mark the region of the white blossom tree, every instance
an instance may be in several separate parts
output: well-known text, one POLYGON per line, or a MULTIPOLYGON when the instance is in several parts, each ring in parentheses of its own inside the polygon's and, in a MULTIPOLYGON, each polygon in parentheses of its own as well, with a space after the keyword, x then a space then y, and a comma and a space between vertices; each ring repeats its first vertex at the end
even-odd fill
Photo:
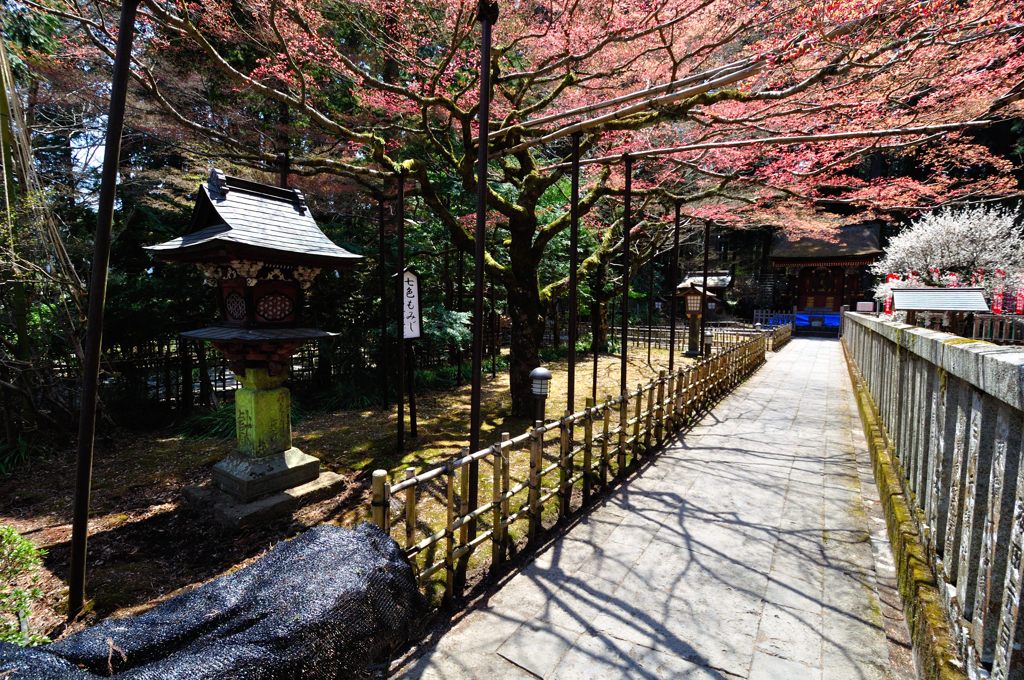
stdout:
POLYGON ((872 266, 872 272, 883 279, 875 291, 882 298, 894 287, 972 285, 982 287, 991 295, 998 287, 1017 288, 1024 279, 1024 241, 1015 212, 1005 208, 978 206, 926 214, 889 241, 883 257, 872 266), (885 282, 888 274, 899 274, 899 281, 885 282))

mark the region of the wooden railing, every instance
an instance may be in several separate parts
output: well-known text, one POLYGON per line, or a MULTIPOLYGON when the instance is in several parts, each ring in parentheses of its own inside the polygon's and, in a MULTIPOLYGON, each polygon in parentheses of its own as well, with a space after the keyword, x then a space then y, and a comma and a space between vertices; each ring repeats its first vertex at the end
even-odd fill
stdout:
MULTIPOLYGON (((745 342, 753 334, 758 332, 753 325, 730 322, 716 322, 707 325, 706 329, 712 336, 712 351, 718 351, 731 345, 745 342)), ((671 326, 655 326, 648 329, 645 325, 631 327, 626 333, 631 347, 645 347, 649 337, 653 347, 666 349, 670 346, 671 334, 671 326)), ((688 345, 688 327, 684 323, 676 326, 675 340, 677 349, 684 348, 688 345)))
POLYGON ((792 338, 792 325, 784 325, 771 327, 767 332, 768 340, 768 351, 777 352, 781 350, 792 338))
POLYGON ((477 548, 490 543, 490 554, 479 560, 497 568, 506 559, 512 546, 522 543, 532 545, 546 525, 563 518, 626 475, 644 459, 761 365, 764 360, 769 335, 761 334, 670 374, 663 370, 658 377, 628 394, 596 404, 589 398, 585 409, 548 423, 537 421, 531 430, 515 437, 503 432, 500 440, 487 448, 455 457, 445 464, 417 474, 413 468, 406 469, 403 480, 390 481, 386 470, 374 470, 372 481, 371 521, 389 532, 405 550, 417 571, 420 586, 429 589, 437 582, 447 599, 458 594, 457 571, 477 548), (474 464, 478 468, 480 486, 477 507, 470 512, 470 474, 474 464), (476 522, 476 538, 470 538, 469 526, 476 522))
POLYGON ((1024 345, 1024 316, 987 314, 976 314, 974 318, 972 338, 983 340, 1002 345, 1024 345))
POLYGON ((792 325, 795 321, 795 315, 793 310, 767 310, 759 309, 754 311, 754 323, 764 326, 792 325))
MULTIPOLYGON (((864 314, 846 314, 844 341, 859 375, 872 399, 886 445, 896 458, 905 495, 914 506, 914 522, 936 580, 946 615, 970 677, 1014 678, 1024 676, 1024 621, 1020 615, 1024 586, 1024 474, 1022 440, 1024 422, 1024 352, 943 333, 880 320, 864 314)), ((911 585, 920 578, 916 572, 904 575, 911 585)))

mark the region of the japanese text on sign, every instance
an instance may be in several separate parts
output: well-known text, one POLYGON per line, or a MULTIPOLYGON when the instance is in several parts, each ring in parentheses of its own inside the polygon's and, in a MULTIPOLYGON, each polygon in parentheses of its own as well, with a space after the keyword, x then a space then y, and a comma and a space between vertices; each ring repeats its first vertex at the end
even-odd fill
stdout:
POLYGON ((417 274, 412 271, 404 271, 403 276, 402 310, 403 324, 403 339, 415 339, 421 337, 421 329, 420 306, 417 274))

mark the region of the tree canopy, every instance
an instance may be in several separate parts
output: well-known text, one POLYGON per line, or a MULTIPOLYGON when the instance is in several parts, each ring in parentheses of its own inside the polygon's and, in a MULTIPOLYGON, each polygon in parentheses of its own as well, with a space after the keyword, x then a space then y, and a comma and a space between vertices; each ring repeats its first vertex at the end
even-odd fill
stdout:
MULTIPOLYGON (((685 217, 739 226, 770 225, 803 232, 824 232, 823 211, 850 220, 1015 194, 1013 164, 977 139, 972 131, 1020 116, 1024 91, 1024 4, 992 0, 831 0, 827 1, 647 0, 525 2, 501 2, 490 69, 493 83, 489 166, 487 274, 506 289, 513 326, 513 390, 517 411, 529 408, 526 374, 536 363, 543 307, 565 290, 566 279, 540 280, 541 263, 569 222, 564 200, 570 133, 579 132, 584 155, 605 161, 586 165, 580 210, 595 242, 580 266, 584 279, 605 275, 622 242, 617 207, 623 188, 621 154, 637 154, 635 189, 639 202, 634 258, 639 262, 659 250, 673 203, 682 203, 685 217), (644 150, 661 147, 675 152, 644 156, 644 150)), ((477 2, 469 0, 226 0, 147 0, 140 14, 140 38, 133 62, 135 125, 191 154, 209 155, 270 172, 286 167, 294 178, 315 177, 318 189, 342 200, 356 190, 385 196, 399 171, 458 248, 471 253, 479 78, 477 2)), ((101 93, 116 33, 116 0, 23 0, 26 5, 62 19, 68 31, 53 54, 35 55, 50 73, 75 74, 87 91, 101 93)))

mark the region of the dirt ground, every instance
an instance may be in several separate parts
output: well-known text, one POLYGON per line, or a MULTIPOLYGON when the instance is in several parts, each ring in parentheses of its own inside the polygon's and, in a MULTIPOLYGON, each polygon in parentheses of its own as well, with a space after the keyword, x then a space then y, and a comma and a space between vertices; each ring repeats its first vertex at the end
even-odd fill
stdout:
MULTIPOLYGON (((233 449, 233 440, 201 439, 158 433, 143 436, 124 433, 110 434, 97 443, 93 480, 87 592, 91 610, 73 629, 106 617, 138 612, 165 598, 248 563, 277 543, 320 523, 353 524, 367 517, 369 473, 378 467, 390 470, 394 479, 407 467, 429 470, 467 445, 470 387, 466 386, 418 395, 419 437, 407 438, 406 452, 396 452, 396 410, 340 411, 316 415, 295 426, 294 445, 321 459, 325 467, 346 477, 346 484, 336 496, 298 510, 294 515, 245 532, 227 531, 185 502, 182 492, 186 486, 209 483, 210 467, 233 449)), ((33 629, 55 636, 64 634, 74 472, 72 454, 36 460, 0 482, 0 524, 9 524, 47 552, 43 582, 45 596, 30 619, 33 629)), ((508 375, 500 373, 494 381, 486 373, 483 388, 483 442, 491 443, 504 431, 519 435, 529 422, 509 417, 508 375)), ((667 364, 667 350, 654 349, 650 366, 645 347, 630 349, 629 380, 631 388, 652 377, 667 364)), ((547 411, 549 419, 565 411, 568 364, 564 361, 549 365, 554 375, 547 411)), ((620 357, 601 356, 598 371, 598 398, 618 393, 620 357)), ((592 358, 584 355, 576 366, 576 409, 581 409, 592 388, 592 358)), ((433 510, 425 505, 420 511, 428 520, 433 510)))

